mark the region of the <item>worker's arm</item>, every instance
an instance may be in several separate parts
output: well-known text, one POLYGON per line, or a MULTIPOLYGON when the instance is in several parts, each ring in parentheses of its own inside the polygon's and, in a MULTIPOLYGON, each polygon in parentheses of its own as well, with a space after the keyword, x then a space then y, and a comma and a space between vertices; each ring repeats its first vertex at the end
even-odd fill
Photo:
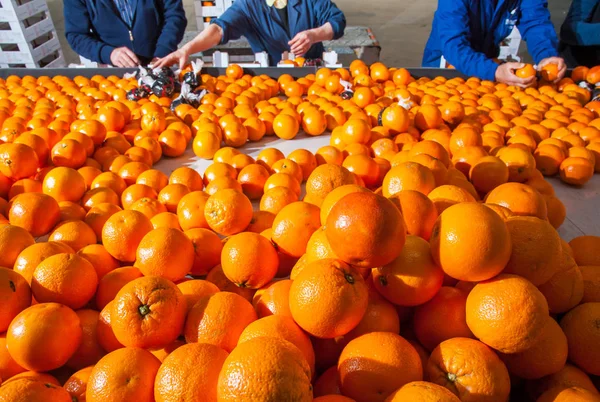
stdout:
POLYGON ((126 48, 116 48, 100 41, 92 31, 93 28, 87 8, 84 0, 64 0, 65 35, 68 42, 72 49, 78 54, 92 61, 104 64, 112 64, 121 67, 130 66, 134 66, 139 63, 135 54, 130 50, 126 48))
POLYGON ((496 80, 513 85, 526 86, 530 84, 527 80, 516 77, 513 72, 516 64, 511 64, 500 66, 481 52, 475 51, 472 47, 470 41, 471 34, 469 26, 469 16, 467 0, 440 0, 434 21, 438 25, 435 30, 439 33, 442 46, 442 54, 447 61, 463 74, 489 80, 496 80))
POLYGON ((246 17, 241 4, 243 0, 237 0, 234 4, 223 13, 222 16, 215 20, 204 30, 191 41, 183 46, 178 50, 152 63, 154 67, 163 67, 178 64, 181 69, 188 63, 189 56, 212 48, 217 45, 226 43, 230 40, 240 38, 244 32, 243 28, 248 25, 246 17))
POLYGON ((164 21, 162 27, 156 46, 154 54, 155 57, 163 57, 176 50, 178 45, 183 38, 187 24, 187 21, 184 10, 182 0, 165 0, 162 2, 157 2, 162 4, 163 9, 160 11, 164 17, 164 21))
POLYGON ((291 53, 299 56, 307 53, 313 44, 329 40, 342 38, 346 25, 346 20, 342 11, 330 0, 316 0, 314 5, 315 9, 315 14, 317 18, 317 27, 298 33, 289 43, 291 53))
POLYGON ((577 46, 596 46, 600 45, 600 23, 595 23, 589 22, 600 3, 600 0, 574 0, 572 3, 566 18, 561 28, 561 40, 568 45, 577 46))

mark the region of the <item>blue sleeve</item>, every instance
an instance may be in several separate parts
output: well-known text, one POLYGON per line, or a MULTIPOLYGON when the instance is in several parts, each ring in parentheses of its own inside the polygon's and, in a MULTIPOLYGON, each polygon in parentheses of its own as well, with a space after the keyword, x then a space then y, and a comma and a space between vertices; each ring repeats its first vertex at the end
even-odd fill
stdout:
POLYGON ((600 45, 600 23, 590 23, 593 14, 600 1, 598 0, 574 0, 572 3, 566 18, 561 28, 561 40, 566 43, 573 46, 596 46, 600 45))
POLYGON ((238 39, 242 36, 247 28, 250 24, 246 13, 244 9, 243 0, 236 0, 220 17, 211 21, 211 23, 220 26, 223 32, 221 44, 226 44, 228 41, 238 39))
POLYGON ((328 21, 330 23, 333 29, 334 35, 333 39, 338 39, 343 36, 346 25, 346 21, 345 16, 341 10, 330 0, 316 0, 314 6, 318 21, 319 26, 325 25, 328 21))
POLYGON ((538 63, 545 58, 558 56, 558 39, 553 25, 550 18, 551 17, 546 0, 523 0, 521 6, 521 16, 517 25, 522 36, 527 43, 527 47, 530 54, 536 63, 538 63))
POLYGON ((472 47, 470 41, 471 34, 469 26, 469 15, 466 0, 440 0, 434 21, 437 24, 436 31, 439 32, 439 38, 444 58, 459 71, 464 74, 470 76, 475 76, 487 80, 494 80, 498 65, 483 53, 475 51, 472 47))
POLYGON ((183 38, 187 24, 187 21, 184 10, 182 0, 164 0, 162 12, 164 16, 164 20, 162 29, 158 39, 154 55, 156 57, 163 57, 176 50, 178 45, 183 38))
POLYGON ((72 49, 78 54, 92 61, 104 64, 111 64, 110 57, 114 47, 108 45, 97 39, 92 32, 92 27, 87 8, 85 4, 85 0, 64 0, 65 35, 68 42, 72 49))

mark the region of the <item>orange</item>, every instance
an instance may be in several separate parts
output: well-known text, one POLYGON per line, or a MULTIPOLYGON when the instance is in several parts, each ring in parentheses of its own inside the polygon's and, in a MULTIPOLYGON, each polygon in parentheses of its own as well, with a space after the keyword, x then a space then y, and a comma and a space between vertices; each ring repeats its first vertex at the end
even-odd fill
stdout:
POLYGON ((290 175, 297 179, 300 184, 303 180, 304 176, 302 167, 294 161, 289 159, 280 159, 274 163, 271 167, 274 173, 285 173, 290 175))
POLYGON ((538 191, 524 184, 518 183, 506 183, 497 187, 488 194, 486 199, 486 203, 499 205, 510 209, 513 214, 521 216, 534 216, 543 219, 547 219, 547 208, 545 200, 538 191))
POLYGON ((505 147, 500 149, 496 155, 499 158, 506 164, 509 170, 509 181, 519 182, 523 182, 532 177, 536 166, 534 157, 530 152, 519 148, 505 147))
POLYGON ((519 275, 527 279, 536 286, 544 284, 560 270, 561 244, 559 235, 549 222, 535 217, 522 217, 516 216, 507 219, 506 224, 511 237, 512 245, 511 257, 504 270, 505 273, 519 275))
POLYGON ((137 248, 143 237, 153 229, 151 222, 146 216, 139 212, 130 210, 128 211, 120 211, 110 216, 104 225, 102 231, 102 243, 110 254, 119 261, 130 262, 135 261, 137 248))
POLYGON ((97 176, 92 183, 91 188, 106 187, 111 188, 117 195, 121 195, 127 187, 127 185, 123 179, 123 178, 112 172, 104 172, 97 176))
POLYGON ((55 166, 63 166, 77 169, 83 166, 87 157, 87 153, 85 148, 81 143, 71 139, 64 139, 55 144, 51 150, 50 155, 52 162, 55 166))
POLYGON ((201 175, 195 170, 191 168, 183 166, 185 167, 180 167, 174 170, 169 177, 169 184, 182 184, 188 187, 189 191, 200 191, 203 187, 203 183, 201 175))
POLYGON ((338 368, 341 392, 359 402, 374 401, 384 402, 394 391, 406 384, 415 381, 423 380, 423 371, 419 355, 410 343, 397 334, 386 332, 375 332, 358 337, 353 340, 344 348, 339 359, 338 368))
POLYGON ((432 258, 429 243, 420 237, 409 235, 399 256, 390 263, 372 270, 372 277, 375 288, 387 299, 396 305, 409 306, 421 305, 434 297, 441 287, 444 275, 442 269, 436 265, 432 258))
POLYGON ((206 221, 212 230, 223 235, 231 235, 241 232, 249 225, 252 218, 252 205, 249 199, 244 194, 232 189, 218 190, 215 194, 210 196, 206 202, 204 213, 206 221))
POLYGON ((591 346, 598 343, 598 332, 595 323, 597 322, 600 312, 600 303, 583 303, 568 312, 560 321, 560 325, 567 338, 569 347, 568 356, 570 361, 589 374, 597 376, 600 372, 600 367, 598 353, 598 349, 591 346))
POLYGON ((428 198, 431 199, 435 206, 439 215, 446 210, 450 206, 462 203, 475 202, 476 200, 468 191, 455 185, 444 185, 436 188, 428 194, 428 198))
POLYGON ((180 225, 176 214, 168 212, 162 212, 155 215, 151 218, 151 222, 154 228, 154 229, 163 228, 171 228, 175 229, 182 230, 180 225))
POLYGON ((327 218, 326 225, 326 233, 332 249, 339 258, 353 265, 365 268, 372 268, 390 263, 399 255, 405 240, 405 229, 401 214, 394 204, 382 196, 370 193, 357 192, 348 194, 339 200, 332 208, 327 218), (354 239, 351 245, 347 242, 348 238, 354 239), (347 222, 353 222, 349 226, 347 222))
POLYGON ((143 172, 138 176, 136 180, 136 184, 144 184, 154 189, 157 193, 165 187, 168 183, 169 178, 162 172, 158 170, 154 169, 150 169, 143 172))
POLYGON ((190 270, 191 275, 204 275, 221 262, 221 252, 223 245, 219 237, 213 232, 207 229, 201 228, 195 228, 186 231, 185 234, 191 241, 194 249, 194 261, 190 270))
POLYGON ((0 173, 13 180, 17 180, 31 176, 33 176, 40 165, 37 155, 33 149, 27 145, 23 144, 5 143, 0 145, 0 173))
MULTIPOLYGON (((82 175, 76 170, 66 167, 56 167, 47 173, 43 181, 43 193, 51 196, 59 202, 66 201, 78 202, 83 196, 86 190, 86 184, 82 175)), ((92 183, 92 188, 94 182, 101 180, 98 175, 92 183)))
POLYGON ((125 189, 121 195, 121 204, 125 210, 130 210, 134 203, 139 200, 145 198, 157 199, 157 195, 155 191, 150 187, 146 185, 142 184, 132 184, 125 189))
POLYGON ((176 281, 181 279, 190 272, 195 258, 194 249, 192 242, 181 230, 169 228, 161 228, 152 230, 145 235, 141 240, 137 248, 135 266, 146 276, 156 276, 165 278, 171 281, 176 281))
POLYGON ((187 343, 206 343, 218 346, 229 352, 235 348, 241 334, 246 327, 257 319, 256 313, 250 303, 239 295, 228 292, 220 292, 211 295, 207 295, 200 299, 189 312, 185 326, 184 333, 187 343))
POLYGON ((548 306, 544 297, 535 286, 525 279, 514 275, 503 274, 484 282, 478 283, 468 295, 466 309, 467 314, 466 318, 468 326, 476 337, 489 346, 503 353, 517 353, 522 352, 536 344, 548 317, 548 306))
POLYGON ((586 389, 578 387, 569 387, 571 388, 549 390, 538 398, 538 402, 565 402, 570 401, 593 402, 600 401, 600 397, 598 396, 597 392, 590 391, 586 389))
POLYGON ((414 330, 417 338, 421 344, 425 346, 428 350, 432 350, 443 341, 453 338, 461 337, 468 338, 473 338, 473 335, 466 322, 466 313, 465 309, 468 292, 457 288, 443 286, 440 290, 430 301, 416 308, 413 320, 414 330))
POLYGON ((572 387, 579 387, 598 393, 588 375, 574 365, 567 363, 561 370, 554 374, 552 374, 541 379, 527 382, 526 386, 528 394, 534 399, 538 397, 543 393, 557 390, 561 390, 572 387))
POLYGON ((570 156, 564 159, 560 165, 560 177, 562 181, 568 184, 578 186, 583 185, 591 179, 594 173, 595 168, 595 164, 588 159, 581 157, 570 156))
POLYGON ((103 309, 113 300, 121 288, 133 280, 143 276, 140 270, 134 267, 121 267, 113 270, 108 273, 100 280, 95 298, 96 304, 99 309, 103 309))
POLYGON ((568 244, 563 244, 559 264, 559 271, 553 275, 551 279, 538 287, 547 300, 550 312, 554 314, 566 312, 580 303, 584 294, 584 283, 582 273, 580 269, 573 258, 569 253, 568 244))
POLYGON ((369 123, 363 120, 359 119, 349 119, 342 127, 341 138, 344 143, 348 145, 357 143, 362 144, 368 144, 370 140, 372 135, 371 130, 369 123))
POLYGON ((435 188, 435 178, 430 169, 416 162, 404 162, 394 167, 385 175, 382 186, 384 196, 389 197, 404 190, 416 190, 426 195, 435 188))
POLYGON ((507 400, 510 392, 510 381, 509 374, 504 364, 492 350, 481 342, 471 339, 458 337, 444 341, 434 349, 424 370, 425 376, 433 383, 443 386, 459 397, 461 401, 502 400, 507 400))
POLYGON ((279 187, 283 187, 288 188, 293 191, 297 198, 299 198, 301 191, 301 187, 300 183, 296 178, 291 175, 283 173, 274 173, 265 181, 264 186, 264 193, 274 188, 279 187))
POLYGON ((106 353, 97 341, 97 327, 99 319, 99 312, 89 309, 83 309, 76 312, 79 318, 83 333, 82 339, 78 348, 66 364, 67 367, 75 370, 79 370, 93 365, 99 361, 106 353))
POLYGON ((68 307, 55 303, 41 303, 27 308, 15 317, 8 329, 6 339, 9 353, 19 365, 29 370, 44 372, 63 366, 78 348, 82 338, 82 331, 79 318, 75 312, 68 307))
POLYGON ((10 203, 11 207, 7 214, 10 224, 24 228, 35 237, 39 237, 48 233, 56 224, 60 217, 60 209, 57 201, 48 195, 40 193, 23 193, 13 198, 10 203))
POLYGON ((293 344, 301 351, 313 372, 314 372, 315 355, 309 337, 294 321, 291 317, 277 315, 273 315, 259 319, 248 325, 239 337, 238 346, 253 339, 261 337, 269 337, 283 339, 293 344))
POLYGON ((168 184, 159 192, 158 197, 158 201, 163 204, 166 208, 168 212, 176 213, 178 205, 181 199, 191 191, 183 184, 168 184))
MULTIPOLYGON (((362 155, 350 155, 343 161, 343 167, 344 167, 362 179, 366 187, 372 188, 378 185, 380 173, 379 174, 380 168, 376 161, 368 156, 362 155)), ((345 183, 349 185, 353 183, 345 183)))
POLYGON ((217 394, 219 401, 239 401, 243 395, 251 395, 254 400, 291 400, 305 402, 312 402, 311 370, 300 350, 291 343, 280 338, 266 337, 257 337, 241 344, 228 356, 219 375, 217 394), (235 379, 250 371, 256 374, 247 378, 243 381, 236 383, 235 379))
POLYGON ((124 285, 115 297, 111 314, 111 326, 118 341, 126 346, 145 348, 158 348, 166 346, 177 338, 183 328, 187 306, 186 301, 181 292, 173 283, 166 279, 158 277, 141 277, 124 285))
POLYGON ((478 281, 488 279, 500 273, 504 268, 510 257, 511 248, 510 235, 502 218, 492 210, 480 204, 472 203, 455 204, 445 210, 439 217, 435 225, 430 239, 433 258, 446 274, 456 279, 470 281, 478 281), (463 218, 469 216, 468 221, 463 218))
POLYGON ((154 393, 154 397, 157 402, 192 402, 200 399, 210 402, 217 402, 217 385, 219 373, 224 362, 228 355, 223 349, 213 345, 196 343, 181 346, 166 357, 156 375, 154 393))
POLYGON ((273 231, 272 240, 278 248, 278 250, 293 257, 298 258, 306 252, 306 247, 311 235, 320 227, 319 208, 309 203, 298 201, 285 206, 281 210, 276 216, 273 225, 273 231))
POLYGON ((6 333, 0 334, 0 375, 3 379, 5 385, 7 380, 13 378, 19 374, 26 372, 26 369, 18 365, 10 355, 8 352, 6 344, 6 333))
POLYGON ((225 244, 221 254, 221 263, 223 271, 227 278, 241 288, 250 288, 257 289, 262 287, 268 283, 274 278, 278 268, 279 262, 277 251, 269 240, 257 233, 246 232, 231 236, 225 244))
POLYGON ((267 180, 269 177, 269 171, 264 166, 257 164, 252 164, 243 168, 238 175, 238 181, 241 183, 243 191, 251 200, 260 198, 263 194, 263 189, 267 180))
POLYGON ((311 152, 305 149, 296 149, 290 153, 287 158, 288 159, 298 164, 302 171, 302 181, 306 181, 310 175, 314 170, 317 166, 317 161, 315 155, 311 152))
POLYGON ((596 236, 580 236, 573 239, 568 243, 572 250, 574 258, 578 265, 587 266, 591 265, 596 266, 600 265, 600 259, 594 251, 600 244, 600 237, 596 236))
POLYGON ((89 302, 94 295, 98 284, 98 277, 92 264, 83 258, 75 254, 61 253, 49 257, 42 261, 36 268, 33 273, 31 285, 33 295, 38 302, 45 303, 51 302, 60 303, 74 309, 79 309, 89 302), (73 292, 72 289, 77 289, 77 292, 73 292))
POLYGON ((307 247, 306 253, 304 256, 307 262, 311 262, 317 260, 328 258, 337 258, 337 257, 331 248, 326 236, 325 227, 321 226, 318 230, 314 232, 308 242, 307 247))
POLYGON ((348 184, 354 184, 355 180, 350 171, 346 168, 341 166, 330 164, 324 164, 315 168, 307 179, 306 186, 306 192, 316 197, 324 199, 331 191, 338 187, 348 184))
POLYGON ((565 158, 565 153, 559 146, 551 144, 540 144, 534 153, 537 169, 545 176, 552 176, 558 173, 560 165, 565 158))
POLYGON ((65 383, 63 388, 68 392, 74 402, 85 401, 85 395, 87 387, 87 383, 93 367, 89 366, 78 371, 73 374, 65 383))
POLYGON ((106 220, 115 213, 122 210, 119 206, 112 204, 107 203, 103 203, 93 207, 88 211, 85 217, 85 221, 92 229, 96 235, 99 240, 102 236, 102 229, 106 220))
POLYGON ((218 287, 212 283, 208 281, 204 280, 190 280, 188 279, 178 283, 177 287, 179 288, 183 295, 186 300, 188 314, 191 309, 199 300, 205 296, 217 293, 220 291, 218 287))
POLYGON ((429 240, 434 225, 438 216, 438 214, 434 204, 426 195, 414 190, 403 190, 389 199, 399 208, 404 220, 408 234, 421 237, 426 240, 429 240))
POLYGON ((0 267, 13 267, 20 253, 27 248, 35 243, 35 241, 29 232, 22 228, 17 226, 4 224, 0 226, 0 267))
POLYGON ((150 219, 151 219, 156 215, 167 211, 166 207, 161 203, 158 200, 146 197, 145 197, 136 201, 131 205, 129 209, 141 212, 145 215, 150 219))
POLYGON ((456 402, 460 402, 460 399, 446 388, 439 385, 423 381, 414 381, 403 386, 389 396, 386 402, 399 402, 411 400, 420 401, 456 402))
POLYGON ((294 117, 283 113, 279 113, 273 121, 273 130, 276 135, 280 138, 288 140, 292 139, 296 136, 298 132, 300 127, 298 121, 294 117))
POLYGON ((151 402, 154 398, 154 384, 155 378, 161 364, 159 360, 151 353, 145 350, 137 348, 123 348, 114 351, 103 357, 93 368, 89 378, 86 393, 86 402, 98 402, 108 400, 118 401, 133 400, 144 402, 151 402), (127 380, 135 377, 135 381, 127 380))
POLYGON ((427 105, 427 104, 419 107, 414 120, 415 125, 419 130, 424 131, 431 129, 436 129, 441 125, 443 121, 441 112, 437 106, 433 105, 427 105))
POLYGON ((477 161, 469 170, 469 178, 478 192, 487 193, 502 184, 506 183, 509 178, 509 169, 501 159, 495 156, 484 156, 477 161))
POLYGON ((17 315, 31 304, 31 290, 26 280, 20 275, 12 270, 5 268, 0 268, 0 296, 3 301, 3 309, 0 315, 0 330, 5 332, 11 322, 17 315))
POLYGON ((528 78, 533 77, 537 74, 535 70, 531 64, 525 64, 522 68, 518 69, 515 71, 515 75, 520 78, 528 78))
POLYGON ((258 290, 254 296, 252 302, 259 318, 274 315, 292 317, 289 305, 289 295, 292 282, 291 280, 282 280, 273 282, 258 290))
POLYGON ((161 146, 163 155, 170 157, 177 157, 182 155, 185 151, 187 144, 186 138, 183 134, 178 131, 170 129, 168 129, 160 133, 158 140, 161 146))
POLYGON ((49 236, 49 240, 59 242, 67 245, 76 252, 88 245, 97 243, 97 238, 95 233, 85 222, 73 220, 74 221, 67 221, 59 223, 49 236))
POLYGON ((297 191, 289 187, 277 186, 266 190, 260 200, 260 210, 276 214, 287 205, 299 200, 298 197, 297 191))
POLYGON ((119 267, 118 261, 111 256, 106 250, 103 245, 97 244, 94 244, 83 247, 76 253, 92 264, 97 274, 99 280, 101 280, 104 275, 119 267))
POLYGON ((68 392, 59 386, 54 384, 41 382, 28 378, 22 378, 6 384, 0 391, 0 400, 15 402, 42 402, 47 401, 64 402, 68 402, 72 400, 68 392))
POLYGON ((303 114, 302 119, 302 128, 305 133, 312 136, 317 136, 323 134, 327 128, 327 122, 322 112, 318 110, 314 109, 309 109, 303 114))
POLYGON ((212 268, 206 277, 206 280, 214 284, 223 292, 229 292, 237 294, 241 296, 246 300, 251 301, 256 291, 254 289, 244 288, 240 288, 228 279, 224 274, 222 270, 220 265, 216 265, 213 269, 212 268))
POLYGON ((444 146, 437 142, 430 140, 426 140, 419 142, 413 146, 410 151, 411 155, 414 156, 421 154, 427 154, 441 161, 444 165, 448 167, 450 162, 448 151, 444 146))
POLYGON ((323 338, 333 338, 346 334, 358 324, 366 311, 368 300, 367 286, 362 278, 353 268, 339 260, 330 259, 316 261, 306 266, 294 280, 290 289, 290 310, 296 323, 311 335, 323 338), (321 306, 328 306, 325 310, 321 306))
POLYGON ((567 338, 556 321, 551 318, 547 318, 546 323, 536 344, 532 347, 520 353, 510 354, 499 354, 500 357, 506 365, 510 373, 526 379, 536 379, 556 373, 563 368, 567 360, 568 349, 567 338))
POLYGON ((209 195, 201 191, 193 191, 183 196, 180 200, 177 207, 177 216, 182 229, 185 231, 195 228, 207 228, 209 227, 204 214, 205 205, 209 197, 209 195))

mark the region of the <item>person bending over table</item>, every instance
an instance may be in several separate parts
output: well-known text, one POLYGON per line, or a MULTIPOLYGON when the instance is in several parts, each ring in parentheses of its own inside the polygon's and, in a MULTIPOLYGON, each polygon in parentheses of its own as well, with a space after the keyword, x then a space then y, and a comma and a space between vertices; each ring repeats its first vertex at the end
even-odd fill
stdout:
POLYGON ((219 44, 224 44, 231 40, 238 39, 243 36, 247 39, 254 53, 265 51, 269 53, 270 65, 276 65, 281 59, 282 52, 289 51, 295 55, 307 58, 321 58, 324 48, 321 42, 342 37, 346 24, 345 17, 341 10, 330 0, 237 0, 219 18, 212 20, 210 25, 194 39, 176 51, 154 63, 153 66, 162 67, 177 64, 181 67, 186 65, 190 55, 207 50, 219 44))
POLYGON ((559 57, 557 36, 550 18, 547 0, 439 0, 432 24, 432 31, 425 49, 422 63, 423 67, 442 67, 443 59, 466 75, 523 87, 530 86, 535 81, 535 77, 525 78, 516 77, 514 71, 524 66, 520 63, 509 62, 501 64, 495 60, 499 55, 500 45, 516 26, 527 43, 529 52, 539 68, 550 63, 557 64, 559 72, 557 81, 563 77, 566 71, 565 61, 559 57))
POLYGON ((183 38, 187 23, 182 0, 64 0, 64 10, 66 37, 69 44, 75 52, 87 59, 102 64, 112 65, 118 67, 133 67, 150 63, 154 59, 166 56, 175 50, 183 38))
POLYGON ((569 67, 575 67, 579 65, 590 67, 600 64, 600 0, 574 0, 571 5, 570 9, 560 31, 560 51, 566 62, 569 67))

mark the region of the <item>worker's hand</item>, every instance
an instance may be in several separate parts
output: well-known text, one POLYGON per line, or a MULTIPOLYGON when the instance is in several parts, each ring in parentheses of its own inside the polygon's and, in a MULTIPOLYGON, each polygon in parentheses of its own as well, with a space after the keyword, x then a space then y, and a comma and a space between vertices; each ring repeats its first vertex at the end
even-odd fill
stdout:
POLYGON ((500 65, 497 69, 495 75, 496 81, 502 83, 509 85, 517 86, 522 88, 526 88, 532 85, 536 80, 535 75, 531 77, 527 78, 520 78, 515 75, 515 70, 519 69, 525 66, 523 63, 509 62, 500 65))
POLYGON ((314 43, 314 36, 312 30, 307 30, 297 34, 292 40, 287 43, 290 45, 290 52, 297 56, 301 56, 307 53, 311 47, 314 43))
POLYGON ((126 47, 119 47, 121 48, 116 48, 111 52, 110 58, 111 64, 117 67, 135 67, 139 65, 139 61, 137 57, 133 51, 126 47))
POLYGON ((159 59, 152 63, 152 67, 155 68, 165 67, 169 67, 177 63, 181 69, 188 64, 189 56, 187 51, 183 48, 182 48, 164 57, 159 59))
POLYGON ((543 67, 548 64, 557 64, 558 70, 557 79, 552 82, 556 83, 559 81, 565 76, 567 69, 566 63, 563 58, 557 57, 551 57, 543 59, 537 66, 540 72, 543 67))

